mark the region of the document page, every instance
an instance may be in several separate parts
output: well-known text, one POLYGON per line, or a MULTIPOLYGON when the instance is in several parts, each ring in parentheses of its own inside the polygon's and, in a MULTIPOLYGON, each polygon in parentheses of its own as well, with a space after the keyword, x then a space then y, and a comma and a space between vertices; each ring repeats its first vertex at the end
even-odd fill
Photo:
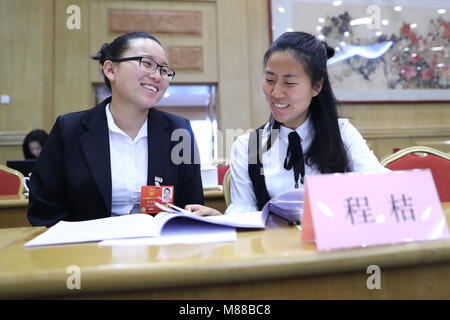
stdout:
POLYGON ((236 228, 211 224, 205 226, 205 222, 203 222, 181 219, 175 219, 166 224, 159 237, 147 237, 127 239, 122 239, 106 240, 99 243, 99 246, 109 246, 148 245, 155 246, 162 245, 185 244, 200 244, 209 243, 232 242, 237 240, 236 228))
MULTIPOLYGON (((163 211, 154 216, 146 214, 134 214, 77 222, 71 222, 61 221, 43 233, 26 243, 25 247, 97 241, 116 239, 152 237, 159 237, 162 232, 177 220, 184 225, 191 224, 197 226, 196 233, 205 232, 203 233, 219 234, 213 230, 219 230, 218 226, 230 227, 251 228, 264 228, 266 221, 268 212, 263 211, 231 214, 215 216, 199 216, 195 215, 190 212, 177 207, 173 210, 162 205, 161 208, 170 212, 163 211), (199 230, 202 229, 211 229, 211 231, 207 230, 199 230)), ((191 229, 188 233, 192 233, 194 229, 191 229)), ((176 229, 181 232, 180 228, 176 229)))
MULTIPOLYGON (((166 211, 170 214, 171 213, 180 214, 191 219, 201 221, 228 226, 246 228, 265 228, 266 218, 267 220, 268 211, 266 212, 258 211, 254 212, 236 213, 230 213, 225 215, 209 216, 198 216, 188 211, 171 204, 169 204, 171 208, 155 203, 159 208, 166 211)), ((161 219, 171 219, 169 218, 161 217, 161 219)), ((157 223, 162 226, 164 223, 157 223)), ((160 218, 157 215, 156 219, 160 218)))
POLYGON ((108 239, 157 236, 159 235, 159 231, 154 222, 154 217, 144 214, 133 214, 122 216, 104 218, 100 219, 76 222, 71 222, 61 221, 56 224, 43 233, 26 243, 25 247, 48 245, 98 241, 108 239))

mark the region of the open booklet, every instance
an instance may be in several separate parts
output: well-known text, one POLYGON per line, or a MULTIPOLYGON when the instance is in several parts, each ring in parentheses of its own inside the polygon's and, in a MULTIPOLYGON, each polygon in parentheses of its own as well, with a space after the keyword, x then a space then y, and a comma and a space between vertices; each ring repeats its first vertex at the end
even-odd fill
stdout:
POLYGON ((291 222, 301 223, 302 213, 303 215, 304 189, 296 189, 278 195, 274 197, 266 203, 262 210, 263 214, 267 215, 270 212, 282 217, 291 222))
POLYGON ((212 235, 218 231, 217 225, 231 228, 235 232, 235 228, 264 228, 266 223, 267 213, 260 211, 256 212, 240 213, 215 216, 197 216, 190 212, 173 205, 169 208, 160 204, 159 206, 163 211, 153 216, 145 214, 133 214, 115 217, 111 217, 85 221, 75 222, 60 221, 55 225, 33 239, 25 243, 25 247, 86 242, 100 241, 104 240, 149 237, 160 237, 162 233, 163 229, 176 228, 182 233, 183 227, 180 222, 187 224, 195 220, 197 229, 200 228, 210 229, 212 235), (178 223, 169 223, 175 219, 178 223))
MULTIPOLYGON (((203 222, 198 226, 194 224, 192 220, 188 223, 184 223, 179 218, 176 222, 183 224, 176 228, 172 221, 170 228, 165 227, 162 232, 160 237, 151 237, 124 239, 105 240, 100 242, 98 246, 155 245, 178 244, 192 244, 220 242, 236 241, 236 233, 234 229, 220 225, 210 226, 204 229, 203 222)), ((280 194, 268 201, 262 211, 247 213, 234 213, 230 212, 225 216, 220 216, 227 218, 211 217, 213 220, 223 219, 228 222, 233 221, 237 223, 233 225, 247 227, 250 226, 261 226, 260 221, 266 221, 269 213, 273 213, 284 218, 289 221, 300 223, 303 211, 303 190, 297 189, 284 193, 280 194), (247 223, 245 226, 241 224, 242 219, 246 219, 247 223)), ((189 214, 189 212, 167 203, 172 209, 157 204, 158 207, 169 212, 179 212, 189 214)))
MULTIPOLYGON (((117 239, 134 239, 125 243, 131 244, 138 243, 138 238, 154 238, 143 244, 160 244, 181 243, 201 243, 222 241, 220 239, 233 239, 232 230, 235 239, 235 228, 265 228, 267 217, 271 212, 291 221, 300 221, 303 210, 303 189, 291 191, 278 195, 267 202, 262 211, 239 213, 230 212, 225 215, 211 216, 198 216, 188 211, 168 203, 169 207, 156 203, 156 205, 163 211, 153 216, 146 214, 134 214, 77 222, 61 221, 33 239, 25 243, 25 247, 99 241, 117 239)), ((110 245, 119 243, 110 241, 110 245)), ((101 245, 109 245, 104 241, 101 245)))

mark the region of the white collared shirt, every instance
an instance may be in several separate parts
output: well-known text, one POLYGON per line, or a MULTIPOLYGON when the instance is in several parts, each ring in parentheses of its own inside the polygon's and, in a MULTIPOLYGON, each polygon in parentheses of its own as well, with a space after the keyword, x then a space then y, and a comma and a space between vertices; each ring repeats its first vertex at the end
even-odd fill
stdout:
MULTIPOLYGON (((235 141, 232 147, 230 159, 230 166, 231 174, 230 185, 231 205, 227 208, 226 213, 231 212, 245 212, 258 211, 257 202, 253 189, 252 183, 248 171, 248 149, 249 133, 241 136, 235 141)), ((288 137, 289 133, 294 131, 281 125, 278 138, 272 144, 271 148, 262 155, 262 162, 264 171, 266 186, 270 199, 281 193, 290 191, 295 189, 295 185, 293 169, 288 170, 284 169, 284 163, 289 142, 288 137)), ((353 125, 346 119, 338 119, 341 136, 349 158, 349 170, 352 172, 385 172, 390 171, 381 165, 376 157, 367 145, 365 140, 353 125)), ((300 137, 304 155, 308 152, 314 136, 314 130, 309 116, 306 121, 295 130, 300 137)), ((305 176, 310 175, 321 174, 316 165, 310 166, 305 163, 305 176)), ((266 130, 269 124, 266 124, 262 137, 262 146, 265 146, 268 139, 269 132, 266 130)), ((299 189, 304 187, 299 181, 299 189)))
POLYGON ((127 134, 116 125, 109 108, 110 103, 105 108, 109 132, 110 155, 112 186, 112 204, 111 211, 113 216, 128 214, 139 210, 140 202, 141 186, 147 185, 148 159, 147 118, 133 141, 127 134))

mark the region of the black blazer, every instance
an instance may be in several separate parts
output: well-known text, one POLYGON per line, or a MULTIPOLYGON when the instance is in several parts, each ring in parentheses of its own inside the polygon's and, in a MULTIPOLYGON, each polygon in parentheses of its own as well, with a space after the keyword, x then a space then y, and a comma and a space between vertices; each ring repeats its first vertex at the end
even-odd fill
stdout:
MULTIPOLYGON (((93 108, 85 111, 71 113, 58 117, 44 146, 30 178, 30 191, 28 211, 28 219, 32 225, 49 226, 56 224, 59 220, 74 221, 89 220, 111 216, 112 190, 109 137, 105 106, 112 100, 108 98, 93 108)), ((174 197, 174 204, 181 207, 194 203, 203 204, 204 200, 200 169, 199 155, 190 123, 187 119, 151 108, 148 115, 148 185, 154 185, 155 177, 163 178, 162 185, 171 185, 175 186, 174 197), (183 163, 171 160, 171 153, 182 155, 183 163), (177 129, 186 129, 173 133, 177 129), (179 132, 184 133, 180 138, 179 132)))

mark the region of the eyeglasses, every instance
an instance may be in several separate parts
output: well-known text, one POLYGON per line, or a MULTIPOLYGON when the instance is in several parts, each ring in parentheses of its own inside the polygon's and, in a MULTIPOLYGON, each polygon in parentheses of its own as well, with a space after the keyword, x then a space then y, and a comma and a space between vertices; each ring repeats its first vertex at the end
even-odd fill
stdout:
POLYGON ((161 65, 152 59, 147 57, 138 56, 136 57, 130 57, 115 59, 110 59, 110 61, 115 62, 120 62, 136 60, 139 61, 139 65, 143 70, 152 74, 155 73, 158 68, 160 69, 160 74, 161 78, 166 80, 171 81, 175 75, 175 71, 171 68, 170 67, 161 65))

